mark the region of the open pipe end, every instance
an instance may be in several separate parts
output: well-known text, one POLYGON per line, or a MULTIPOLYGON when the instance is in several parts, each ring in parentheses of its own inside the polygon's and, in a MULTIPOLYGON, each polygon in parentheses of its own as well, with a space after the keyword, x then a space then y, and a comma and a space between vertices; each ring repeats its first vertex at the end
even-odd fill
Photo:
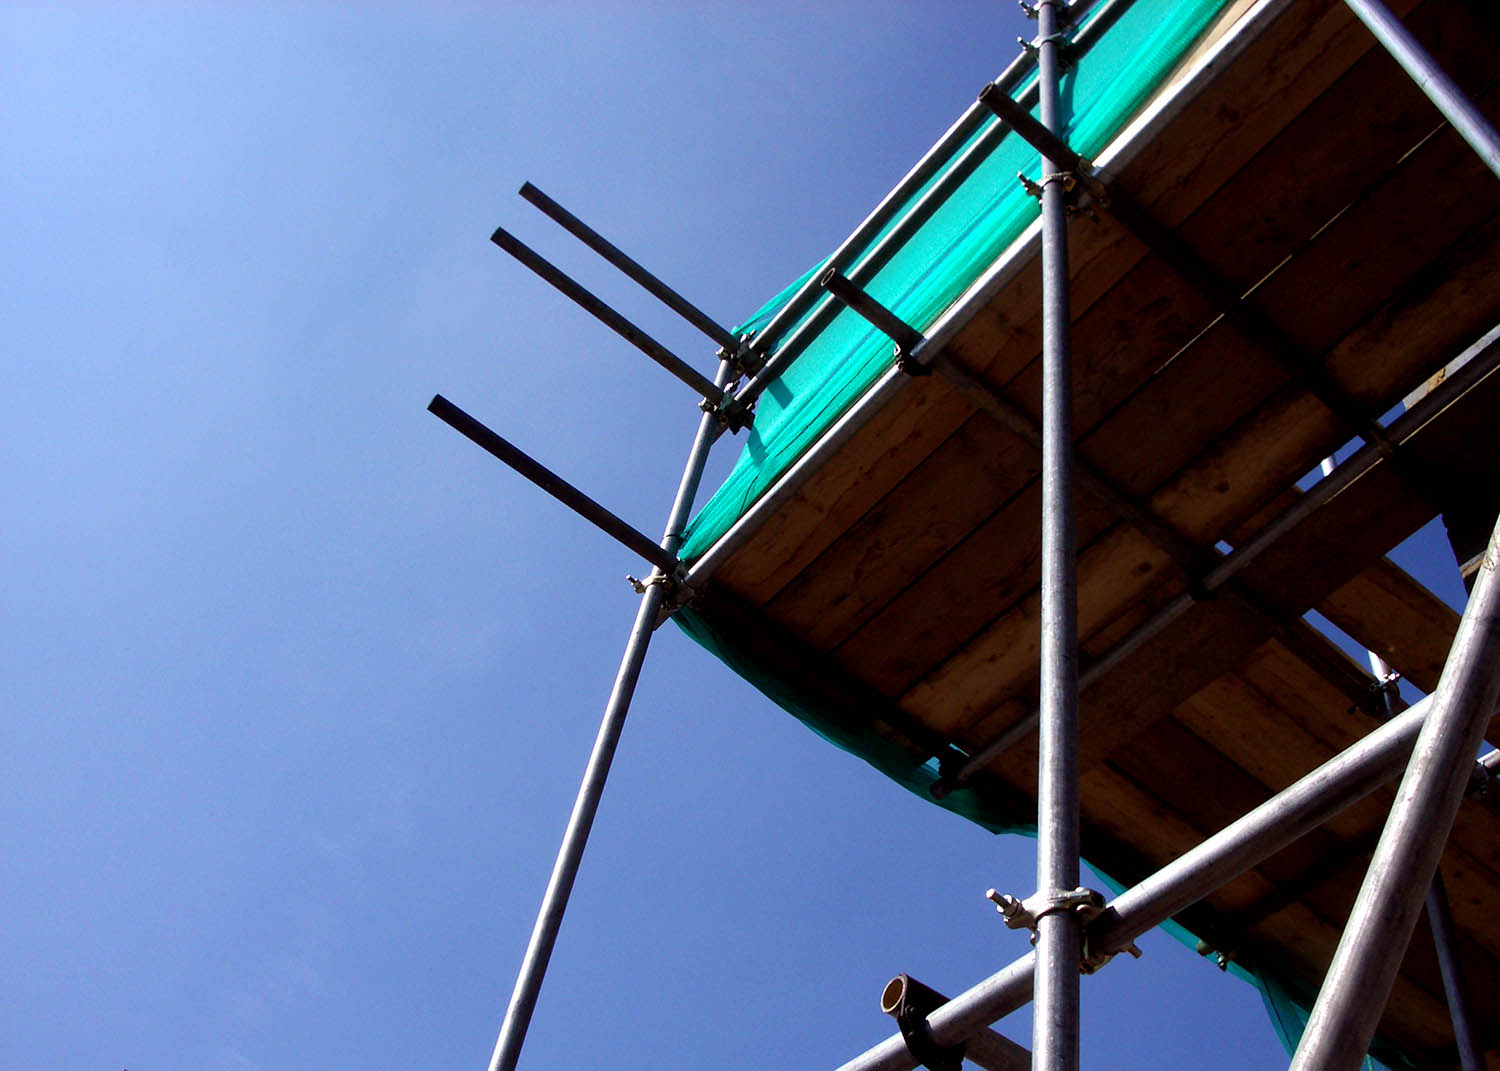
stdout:
POLYGON ((826 290, 834 288, 843 277, 837 267, 830 266, 819 278, 818 284, 821 288, 826 290))
POLYGON ((908 975, 902 974, 892 979, 885 987, 881 996, 880 1006, 883 1013, 892 1016, 896 1015, 905 996, 909 981, 908 975))

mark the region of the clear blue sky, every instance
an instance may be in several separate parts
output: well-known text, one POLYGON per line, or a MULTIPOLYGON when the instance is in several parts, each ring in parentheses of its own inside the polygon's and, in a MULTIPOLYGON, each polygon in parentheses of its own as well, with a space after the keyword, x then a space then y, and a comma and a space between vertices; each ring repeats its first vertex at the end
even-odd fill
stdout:
MULTIPOLYGON (((664 518, 696 416, 689 393, 489 246, 496 223, 542 248, 708 370, 710 349, 513 195, 530 178, 726 322, 739 319, 833 247, 1011 57, 1024 26, 1012 4, 530 5, 7 4, 0 11, 0 395, 4 398, 0 591, 0 1066, 80 1069, 483 1068, 489 1053, 637 599, 622 578, 640 564, 425 413, 440 390, 654 535, 664 518)), ((995 838, 911 796, 803 730, 670 627, 658 634, 521 1066, 830 1068, 891 1032, 875 1004, 883 982, 900 969, 956 993, 1025 950, 982 898, 985 888, 1033 889, 1032 842, 995 838)), ((1087 1066, 1265 1068, 1284 1061, 1254 992, 1157 934, 1140 962, 1121 962, 1085 984, 1087 1066)), ((1002 1028, 1029 1045, 1029 1019, 1020 1014, 1002 1028)))

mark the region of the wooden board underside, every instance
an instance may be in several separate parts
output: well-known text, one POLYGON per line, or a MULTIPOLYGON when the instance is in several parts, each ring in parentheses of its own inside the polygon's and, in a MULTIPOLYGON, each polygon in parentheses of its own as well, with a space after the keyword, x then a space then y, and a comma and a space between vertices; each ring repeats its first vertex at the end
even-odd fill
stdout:
MULTIPOLYGON (((1334 0, 1304 0, 1289 7, 1113 177, 1240 292, 1373 419, 1500 319, 1500 201, 1494 181, 1388 58, 1334 0)), ((1500 407, 1500 375, 1492 375, 1399 452, 1298 525, 1235 579, 1236 591, 1196 605, 1082 695, 1085 827, 1159 867, 1374 727, 1350 690, 1362 670, 1300 623, 1314 609, 1426 691, 1434 688, 1457 616, 1384 556, 1467 487, 1500 479, 1500 445, 1491 415, 1500 407)), ((889 704, 894 731, 918 753, 939 738, 973 751, 1033 707, 1037 685, 1038 457, 935 377, 912 381, 724 564, 714 581, 804 650, 889 704)), ((1242 540, 1296 497, 1294 483, 1353 434, 1296 374, 1224 320, 1191 282, 1103 214, 1071 226, 1076 414, 1081 459, 1204 552, 1242 540)), ((1363 802, 1208 899, 1192 918, 1243 959, 1292 965, 1314 986, 1330 957, 1391 792, 1363 802)), ((1080 499, 1080 626, 1085 658, 1097 657, 1189 585, 1183 563, 1086 496, 1080 499)), ((1500 1041, 1499 817, 1466 802, 1442 865, 1465 944, 1464 964, 1486 1033, 1500 1041)), ((961 329, 946 351, 1034 416, 1039 410, 1040 280, 1034 261, 961 329)), ((1488 6, 1429 0, 1392 5, 1491 117, 1500 116, 1500 19, 1488 6)), ((1439 1067, 1452 1040, 1429 938, 1416 938, 1381 1029, 1439 1067)), ((991 764, 993 783, 1022 801, 1034 796, 1035 745, 1025 743, 991 764)))

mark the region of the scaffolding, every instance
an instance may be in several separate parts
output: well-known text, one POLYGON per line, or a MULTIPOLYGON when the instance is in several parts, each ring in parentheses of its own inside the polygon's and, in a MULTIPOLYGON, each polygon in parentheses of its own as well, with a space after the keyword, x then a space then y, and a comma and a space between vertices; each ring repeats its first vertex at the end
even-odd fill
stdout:
POLYGON ((1494 12, 1447 0, 1372 0, 1195 0, 1154 11, 1153 0, 1036 0, 1037 37, 837 251, 745 325, 726 329, 528 182, 521 195, 702 332, 718 349, 718 374, 708 378, 501 228, 492 240, 690 388, 703 412, 661 540, 646 536, 439 395, 431 412, 648 561, 640 605, 489 1067, 514 1070, 653 631, 669 618, 816 730, 919 793, 992 829, 1035 829, 1039 888, 1026 896, 990 891, 1007 925, 1035 933, 1034 950, 952 999, 900 974, 881 998, 900 1030, 839 1070, 1077 1068, 1080 980, 1168 921, 1308 1015, 1290 1066, 1355 1069, 1373 1053, 1390 1066, 1481 1068, 1500 1059, 1500 951, 1486 935, 1486 912, 1500 905, 1500 864, 1491 865, 1500 793, 1485 795, 1497 754, 1476 761, 1500 698, 1500 457, 1492 425, 1500 393, 1500 226, 1494 211, 1500 140, 1490 123, 1500 30, 1494 12), (1460 621, 1383 555, 1422 522, 1441 514, 1471 593, 1460 621), (693 513, 710 448, 747 429, 756 444, 706 507, 693 513), (1302 620, 1322 611, 1371 653, 1368 672, 1302 620), (1029 1001, 1036 1011, 1030 1051, 991 1026, 1029 1001), (1081 883, 1083 857, 1121 881, 1113 900, 1081 883), (1029 161, 1001 199, 994 175, 1021 151, 1029 161), (1413 205, 1400 237, 1379 228, 1393 204, 1413 205), (1450 904, 1440 867, 1445 848, 1460 902, 1450 904), (1398 676, 1430 693, 1406 708, 1398 676), (958 226, 942 214, 981 195, 958 226), (1437 184, 1449 192, 1414 205, 1409 195, 1437 184), (1321 457, 1321 480, 1297 481, 1321 457))

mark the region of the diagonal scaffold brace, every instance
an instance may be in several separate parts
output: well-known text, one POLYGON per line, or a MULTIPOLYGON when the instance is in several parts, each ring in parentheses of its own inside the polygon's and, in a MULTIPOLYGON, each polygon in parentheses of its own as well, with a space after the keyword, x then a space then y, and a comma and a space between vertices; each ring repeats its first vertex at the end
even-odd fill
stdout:
MULTIPOLYGON (((637 587, 642 597, 528 945, 489 1065, 489 1071, 514 1071, 539 994, 653 632, 684 569, 677 556, 710 450, 722 426, 720 414, 711 406, 703 412, 660 544, 652 544, 649 539, 439 395, 428 408, 444 421, 655 565, 651 578, 637 587)), ((735 374, 731 360, 722 357, 714 388, 721 392, 735 374)))
POLYGON ((1500 531, 1497 524, 1431 704, 1434 709, 1421 730, 1385 826, 1291 1066, 1294 1071, 1355 1069, 1361 1064, 1386 1005, 1393 982, 1434 875, 1468 779, 1472 764, 1500 691, 1500 531))

